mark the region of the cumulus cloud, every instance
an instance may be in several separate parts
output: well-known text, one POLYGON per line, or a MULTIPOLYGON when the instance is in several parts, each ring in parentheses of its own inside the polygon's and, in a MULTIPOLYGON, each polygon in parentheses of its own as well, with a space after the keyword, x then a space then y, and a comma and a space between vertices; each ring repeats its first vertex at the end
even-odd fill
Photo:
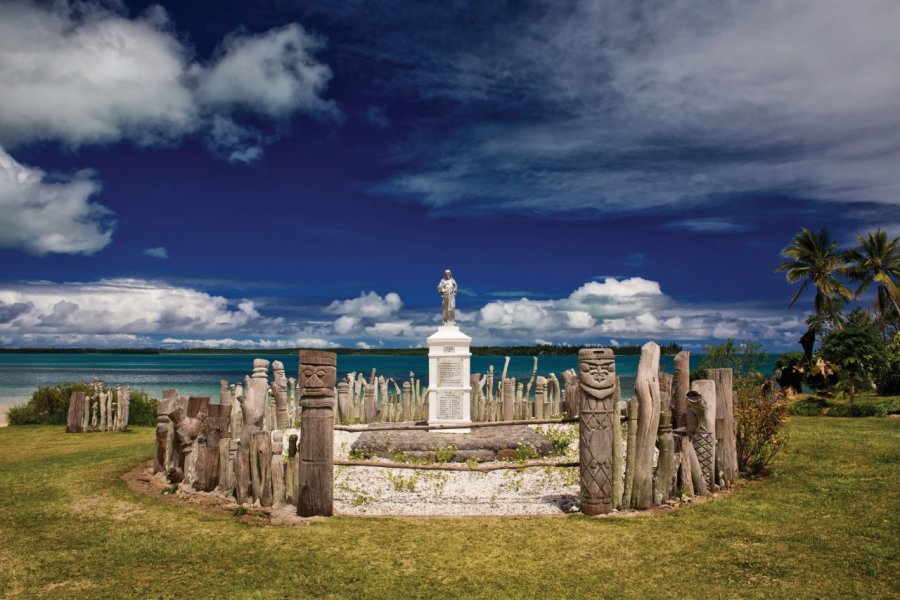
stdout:
POLYGON ((314 58, 321 43, 296 23, 258 33, 235 32, 225 38, 210 61, 195 61, 193 49, 178 35, 163 8, 155 5, 134 19, 95 2, 38 3, 22 0, 0 4, 0 123, 0 142, 8 147, 40 140, 53 140, 71 146, 128 140, 139 145, 173 143, 192 133, 201 133, 215 151, 232 161, 250 162, 260 157, 265 136, 258 128, 258 118, 253 126, 236 122, 239 114, 248 113, 277 123, 299 113, 331 118, 341 114, 334 103, 321 97, 331 78, 331 69, 314 58))
POLYGON ((0 306, 7 317, 0 322, 0 335, 7 339, 18 339, 23 342, 45 336, 55 339, 81 335, 130 335, 146 337, 155 334, 212 334, 238 331, 251 327, 272 330, 281 327, 282 319, 262 317, 252 300, 232 301, 197 290, 139 279, 110 279, 96 282, 59 284, 42 282, 2 286, 0 290, 0 306))
POLYGON ((264 338, 258 339, 246 338, 242 339, 232 338, 182 338, 166 337, 159 342, 165 346, 177 348, 246 348, 269 349, 292 347, 307 348, 330 348, 337 347, 337 344, 321 338, 292 337, 284 338, 264 338))
POLYGON ((361 293, 359 297, 345 300, 335 300, 326 308, 326 312, 350 317, 374 319, 384 319, 397 312, 402 306, 402 300, 397 293, 391 292, 381 296, 373 291, 361 293))
POLYGON ((111 242, 114 224, 111 211, 102 205, 91 200, 99 192, 102 186, 88 170, 69 176, 50 176, 40 169, 20 164, 0 146, 0 247, 22 250, 35 255, 54 253, 81 254, 94 254, 111 242))
POLYGON ((626 213, 655 207, 671 209, 758 192, 776 192, 805 198, 900 204, 900 112, 900 80, 895 73, 900 54, 900 7, 892 0, 871 0, 864 3, 766 0, 755 2, 637 2, 574 0, 563 10, 447 7, 436 20, 431 7, 411 8, 396 18, 412 28, 417 22, 442 22, 443 28, 428 27, 428 43, 421 38, 383 35, 379 24, 365 23, 380 35, 367 38, 380 56, 408 66, 396 82, 426 98, 453 101, 461 126, 437 132, 414 149, 407 170, 380 189, 417 198, 438 213, 498 211, 626 213), (504 118, 497 118, 497 105, 505 107, 504 118))

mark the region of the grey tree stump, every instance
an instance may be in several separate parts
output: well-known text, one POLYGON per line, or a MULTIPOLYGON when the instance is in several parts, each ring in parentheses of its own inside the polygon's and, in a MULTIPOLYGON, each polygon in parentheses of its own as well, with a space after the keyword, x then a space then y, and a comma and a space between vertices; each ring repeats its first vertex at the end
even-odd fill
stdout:
POLYGON ((690 391, 690 353, 686 351, 682 351, 675 355, 674 362, 673 391, 672 400, 673 427, 678 428, 686 426, 686 415, 687 411, 686 398, 687 391, 690 391))
POLYGON ((677 477, 675 465, 674 439, 671 421, 672 415, 670 404, 672 393, 672 377, 665 373, 660 373, 659 377, 660 397, 660 412, 657 439, 658 453, 654 499, 657 504, 667 501, 672 495, 677 477))

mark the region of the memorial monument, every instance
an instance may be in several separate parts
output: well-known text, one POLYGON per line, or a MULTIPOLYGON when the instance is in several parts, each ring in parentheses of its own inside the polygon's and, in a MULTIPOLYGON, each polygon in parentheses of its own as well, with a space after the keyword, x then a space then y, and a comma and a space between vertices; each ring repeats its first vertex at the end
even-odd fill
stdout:
POLYGON ((442 323, 437 332, 428 338, 429 355, 429 424, 441 424, 460 425, 460 428, 434 430, 453 433, 467 433, 471 430, 464 426, 471 423, 470 389, 470 350, 471 338, 460 331, 455 318, 455 298, 458 288, 450 270, 446 270, 437 288, 442 298, 442 323))

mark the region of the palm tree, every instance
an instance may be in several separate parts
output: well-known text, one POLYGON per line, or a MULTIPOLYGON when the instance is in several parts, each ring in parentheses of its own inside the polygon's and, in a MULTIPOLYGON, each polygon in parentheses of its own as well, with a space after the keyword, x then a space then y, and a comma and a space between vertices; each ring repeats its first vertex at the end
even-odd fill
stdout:
POLYGON ((792 307, 811 284, 815 287, 814 309, 816 317, 829 317, 837 328, 842 329, 838 313, 843 301, 852 298, 852 292, 836 278, 835 273, 842 274, 846 272, 845 254, 836 250, 837 243, 831 240, 830 235, 827 229, 814 233, 804 227, 781 253, 787 260, 777 268, 776 272, 785 271, 787 281, 793 284, 803 281, 790 303, 792 307))
POLYGON ((847 251, 844 259, 849 263, 847 274, 860 285, 855 292, 855 297, 859 298, 871 285, 876 284, 876 303, 882 322, 891 308, 899 314, 898 298, 900 291, 897 281, 900 277, 900 236, 889 242, 886 232, 879 228, 873 233, 868 233, 866 238, 857 235, 858 248, 847 251))

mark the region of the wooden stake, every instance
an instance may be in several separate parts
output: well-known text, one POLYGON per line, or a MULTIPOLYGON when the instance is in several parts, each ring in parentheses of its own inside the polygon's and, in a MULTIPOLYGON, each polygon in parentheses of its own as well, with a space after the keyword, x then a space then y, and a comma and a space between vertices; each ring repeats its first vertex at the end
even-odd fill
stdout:
POLYGON ((300 351, 301 412, 301 426, 302 434, 300 438, 298 482, 298 498, 297 511, 299 516, 331 516, 333 512, 333 473, 334 385, 336 377, 336 356, 333 352, 315 351, 300 351))
POLYGON ((659 419, 660 394, 658 378, 660 349, 656 343, 651 341, 643 345, 635 383, 635 391, 637 399, 638 419, 636 437, 634 478, 632 486, 631 507, 638 509, 647 509, 653 504, 653 462, 659 419))
POLYGON ((716 400, 715 432, 716 444, 715 452, 717 481, 726 489, 730 487, 738 474, 738 469, 736 447, 736 434, 733 410, 733 372, 729 367, 722 369, 711 369, 706 371, 706 377, 715 382, 716 400))

